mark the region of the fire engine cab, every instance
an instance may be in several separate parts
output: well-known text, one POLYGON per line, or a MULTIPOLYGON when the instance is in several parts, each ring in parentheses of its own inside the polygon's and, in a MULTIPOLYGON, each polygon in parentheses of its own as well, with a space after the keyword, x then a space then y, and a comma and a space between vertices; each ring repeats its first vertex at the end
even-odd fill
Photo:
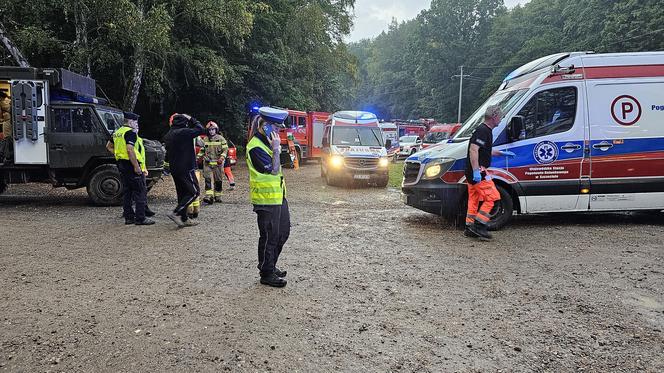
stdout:
POLYGON ((325 123, 330 114, 323 112, 308 112, 292 110, 288 110, 289 116, 285 123, 286 128, 280 129, 279 134, 282 142, 281 163, 287 165, 291 165, 295 156, 300 164, 312 159, 320 159, 322 152, 322 142, 325 123), (288 142, 291 138, 295 149, 295 154, 291 154, 288 142))

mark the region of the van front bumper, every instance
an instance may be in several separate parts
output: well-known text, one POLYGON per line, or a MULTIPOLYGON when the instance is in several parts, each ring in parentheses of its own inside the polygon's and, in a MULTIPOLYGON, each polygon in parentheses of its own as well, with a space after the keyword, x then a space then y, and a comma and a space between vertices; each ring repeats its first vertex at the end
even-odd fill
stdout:
POLYGON ((447 184, 438 179, 436 180, 420 180, 420 182, 414 185, 402 186, 402 193, 401 198, 403 203, 407 205, 418 209, 427 212, 441 216, 452 217, 457 215, 463 198, 465 198, 467 192, 467 188, 465 184, 447 184))

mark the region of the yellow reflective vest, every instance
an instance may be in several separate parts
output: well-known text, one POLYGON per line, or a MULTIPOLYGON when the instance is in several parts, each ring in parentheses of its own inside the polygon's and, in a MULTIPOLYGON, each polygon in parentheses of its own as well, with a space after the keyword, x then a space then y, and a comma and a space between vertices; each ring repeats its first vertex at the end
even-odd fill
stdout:
MULTIPOLYGON (((132 128, 124 126, 114 132, 113 136, 114 152, 116 160, 129 160, 127 149, 127 145, 124 137, 127 132, 132 131, 132 128)), ((137 135, 137 140, 134 146, 134 150, 137 159, 143 171, 147 170, 146 169, 145 160, 145 148, 143 143, 143 139, 137 135)))
POLYGON ((286 187, 283 178, 283 174, 281 169, 277 175, 269 174, 265 174, 257 171, 253 165, 251 160, 250 153, 252 149, 256 148, 263 149, 271 158, 274 152, 258 138, 254 136, 249 142, 246 149, 247 157, 247 164, 249 169, 250 185, 250 193, 251 203, 255 205, 281 205, 286 195, 286 187))

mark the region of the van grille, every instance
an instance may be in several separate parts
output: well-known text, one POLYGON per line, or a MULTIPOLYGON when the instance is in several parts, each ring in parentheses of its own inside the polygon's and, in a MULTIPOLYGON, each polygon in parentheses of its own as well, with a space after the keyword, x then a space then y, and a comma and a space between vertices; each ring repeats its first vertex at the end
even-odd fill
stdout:
POLYGON ((404 165, 404 172, 403 170, 404 178, 404 183, 406 184, 415 183, 417 180, 420 170, 420 163, 410 162, 405 162, 404 165))
POLYGON ((378 165, 378 158, 346 158, 345 163, 347 167, 357 169, 375 169, 378 165))

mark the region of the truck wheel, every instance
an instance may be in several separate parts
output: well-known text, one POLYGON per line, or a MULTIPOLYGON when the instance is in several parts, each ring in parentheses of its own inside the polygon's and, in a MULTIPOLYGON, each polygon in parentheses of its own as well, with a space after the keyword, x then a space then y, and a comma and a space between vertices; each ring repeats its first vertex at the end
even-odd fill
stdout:
POLYGON ((87 186, 87 192, 91 201, 96 205, 103 206, 116 206, 122 204, 123 188, 122 178, 116 166, 114 165, 102 165, 93 170, 87 186))
POLYGON ((491 220, 489 224, 489 230, 499 230, 505 226, 511 219, 513 214, 513 210, 514 204, 511 196, 506 189, 496 184, 496 187, 500 194, 501 200, 497 202, 491 212, 491 220))

